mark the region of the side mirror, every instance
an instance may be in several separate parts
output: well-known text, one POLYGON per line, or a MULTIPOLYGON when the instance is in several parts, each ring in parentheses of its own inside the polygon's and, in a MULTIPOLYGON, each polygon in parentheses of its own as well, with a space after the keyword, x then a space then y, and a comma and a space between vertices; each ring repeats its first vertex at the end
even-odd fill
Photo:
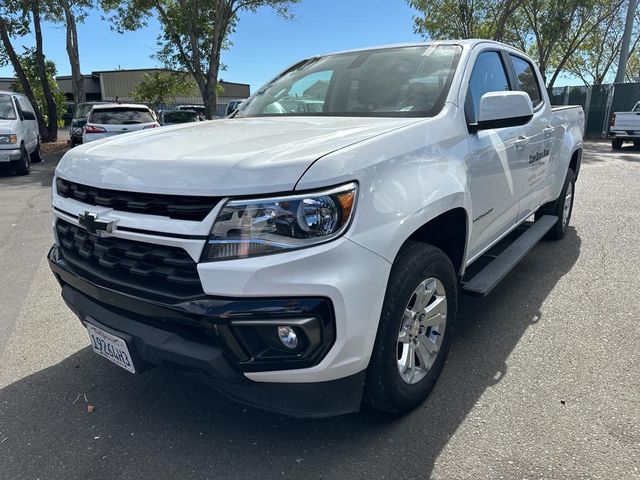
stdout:
POLYGON ((492 129, 524 125, 530 121, 533 116, 533 107, 529 96, 526 92, 504 91, 499 92, 488 92, 481 96, 477 124, 473 124, 469 125, 471 131, 476 131, 484 129, 492 129))
POLYGON ((26 110, 23 111, 23 116, 24 120, 36 120, 35 114, 33 112, 26 110))

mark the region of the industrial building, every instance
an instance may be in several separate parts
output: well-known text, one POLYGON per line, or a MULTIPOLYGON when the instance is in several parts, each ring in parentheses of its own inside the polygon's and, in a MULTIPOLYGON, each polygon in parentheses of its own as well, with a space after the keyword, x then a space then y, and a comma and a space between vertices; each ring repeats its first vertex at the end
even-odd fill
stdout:
MULTIPOLYGON (((83 77, 87 101, 109 101, 117 99, 122 102, 130 102, 134 100, 131 93, 135 87, 142 79, 144 75, 167 70, 161 69, 136 69, 120 70, 97 71, 83 77)), ((244 99, 250 97, 250 86, 247 84, 219 81, 223 89, 223 93, 218 98, 217 110, 219 115, 223 115, 229 102, 238 99, 244 99)), ((61 90, 70 102, 74 101, 71 76, 58 76, 56 79, 61 90)), ((188 96, 175 98, 175 104, 203 104, 202 100, 194 80, 193 93, 188 96)), ((12 86, 18 81, 14 78, 0 77, 0 90, 12 90, 12 86)))

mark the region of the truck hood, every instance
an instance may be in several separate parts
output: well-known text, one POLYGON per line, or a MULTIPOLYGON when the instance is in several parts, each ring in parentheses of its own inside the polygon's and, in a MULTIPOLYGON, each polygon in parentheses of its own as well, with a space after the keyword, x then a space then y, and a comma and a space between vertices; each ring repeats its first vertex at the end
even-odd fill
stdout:
POLYGON ((75 182, 103 188, 141 192, 217 196, 259 194, 290 191, 312 162, 324 155, 361 141, 419 121, 415 118, 294 117, 261 117, 218 120, 159 128, 142 132, 126 134, 86 144, 69 151, 57 166, 56 174, 75 182))

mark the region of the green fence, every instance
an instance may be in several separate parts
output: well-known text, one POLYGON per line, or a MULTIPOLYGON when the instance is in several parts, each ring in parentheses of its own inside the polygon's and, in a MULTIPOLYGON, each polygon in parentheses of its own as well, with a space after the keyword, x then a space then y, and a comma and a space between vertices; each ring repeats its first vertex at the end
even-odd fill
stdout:
POLYGON ((590 137, 606 137, 611 114, 616 111, 630 111, 640 99, 640 83, 622 83, 590 86, 556 87, 548 90, 550 100, 552 105, 581 105, 585 111, 586 123, 585 136, 590 137))

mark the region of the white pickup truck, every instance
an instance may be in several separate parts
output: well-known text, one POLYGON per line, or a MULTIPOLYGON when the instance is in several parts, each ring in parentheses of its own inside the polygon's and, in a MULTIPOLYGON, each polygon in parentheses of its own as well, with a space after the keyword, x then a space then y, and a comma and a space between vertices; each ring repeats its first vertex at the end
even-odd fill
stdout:
POLYGON ((611 115, 609 127, 609 136, 611 140, 613 150, 620 150, 625 141, 632 141, 635 147, 640 146, 640 102, 637 102, 631 112, 616 112, 611 115))
POLYGON ((551 108, 539 71, 524 53, 498 42, 465 40, 383 47, 318 56, 297 63, 259 89, 232 118, 128 134, 83 145, 68 152, 57 167, 53 187, 55 244, 49 254, 50 265, 61 286, 64 300, 88 329, 94 351, 135 374, 157 364, 197 376, 238 401, 297 416, 329 416, 358 410, 363 400, 383 411, 404 412, 422 403, 441 371, 456 332, 459 294, 486 295, 541 238, 562 239, 570 220, 582 149, 583 112, 580 107, 551 108))

